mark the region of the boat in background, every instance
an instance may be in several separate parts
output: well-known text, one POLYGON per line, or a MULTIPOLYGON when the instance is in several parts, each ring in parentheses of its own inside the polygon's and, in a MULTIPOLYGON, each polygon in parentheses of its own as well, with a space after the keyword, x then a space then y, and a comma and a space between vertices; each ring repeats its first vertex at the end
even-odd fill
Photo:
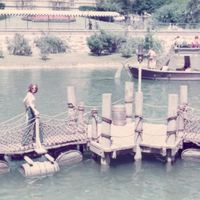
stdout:
POLYGON ((188 54, 186 55, 195 54, 200 54, 200 47, 193 48, 191 47, 174 47, 174 52, 178 54, 186 54, 184 55, 188 54))
MULTIPOLYGON (((139 66, 143 67, 142 68, 142 79, 157 80, 191 80, 195 81, 200 80, 200 65, 199 67, 200 59, 200 48, 186 48, 180 47, 182 48, 175 48, 167 55, 166 55, 164 60, 162 61, 157 60, 156 64, 153 68, 149 68, 146 63, 146 67, 142 62, 139 66), (192 60, 192 65, 191 63, 192 60)), ((128 68, 133 78, 138 78, 138 66, 128 66, 128 68)))

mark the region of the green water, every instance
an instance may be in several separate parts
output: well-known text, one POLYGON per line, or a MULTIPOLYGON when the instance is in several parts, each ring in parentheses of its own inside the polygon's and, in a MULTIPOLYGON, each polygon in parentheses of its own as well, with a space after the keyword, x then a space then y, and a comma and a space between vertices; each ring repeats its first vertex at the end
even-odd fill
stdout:
MULTIPOLYGON (((130 156, 122 157, 112 163, 111 168, 106 168, 101 166, 87 155, 82 163, 62 168, 60 172, 50 177, 42 177, 39 179, 28 179, 23 177, 18 170, 21 162, 11 162, 11 172, 0 176, 0 200, 11 200, 15 199, 26 200, 58 200, 112 200, 123 200, 121 199, 132 200, 194 200, 199 199, 200 167, 199 163, 182 161, 179 158, 172 167, 165 164, 157 158, 143 158, 142 163, 134 162, 130 156)), ((113 102, 123 98, 124 92, 124 82, 130 79, 128 75, 123 71, 121 81, 114 80, 115 69, 101 70, 76 69, 72 71, 71 69, 64 70, 4 70, 0 72, 0 122, 8 119, 24 111, 22 100, 26 92, 28 84, 32 82, 39 84, 39 90, 36 97, 38 110, 43 114, 53 115, 64 111, 67 107, 67 94, 66 90, 67 86, 72 85, 76 87, 77 97, 79 101, 84 101, 86 105, 93 105, 97 106, 101 104, 101 94, 111 92, 113 102)), ((189 102, 191 106, 200 109, 200 105, 199 82, 179 82, 143 81, 142 88, 144 95, 144 116, 148 118, 157 118, 165 120, 166 117, 168 93, 179 93, 179 88, 181 84, 187 84, 189 89, 189 102)), ((137 83, 134 79, 135 89, 137 89, 137 83)))

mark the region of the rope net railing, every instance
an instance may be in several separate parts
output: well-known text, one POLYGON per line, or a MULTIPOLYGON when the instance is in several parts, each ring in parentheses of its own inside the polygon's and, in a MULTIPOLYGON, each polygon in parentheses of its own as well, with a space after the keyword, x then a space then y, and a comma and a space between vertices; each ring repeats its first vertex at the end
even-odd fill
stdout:
POLYGON ((191 107, 188 107, 187 110, 187 116, 185 120, 185 135, 184 137, 186 141, 196 143, 200 146, 200 111, 191 107))
POLYGON ((7 121, 0 124, 0 153, 3 154, 14 154, 18 152, 23 152, 28 150, 33 149, 34 136, 35 120, 27 121, 26 118, 25 114, 23 113, 7 121))
POLYGON ((87 125, 86 121, 81 122, 77 121, 77 118, 69 117, 65 118, 67 119, 62 119, 52 118, 48 120, 43 120, 41 119, 40 127, 41 139, 42 144, 48 149, 54 147, 58 147, 66 144, 67 143, 76 143, 83 142, 87 140, 87 125))
MULTIPOLYGON (((64 112, 53 116, 44 115, 40 115, 39 121, 40 137, 41 142, 44 147, 48 149, 66 145, 69 143, 84 143, 87 139, 87 125, 88 121, 86 120, 88 113, 85 113, 81 122, 78 119, 78 112, 70 116, 68 112, 64 112)), ((28 152, 34 151, 34 144, 36 139, 35 132, 35 118, 27 122, 26 113, 24 113, 4 122, 0 123, 0 154, 20 154, 28 152)))

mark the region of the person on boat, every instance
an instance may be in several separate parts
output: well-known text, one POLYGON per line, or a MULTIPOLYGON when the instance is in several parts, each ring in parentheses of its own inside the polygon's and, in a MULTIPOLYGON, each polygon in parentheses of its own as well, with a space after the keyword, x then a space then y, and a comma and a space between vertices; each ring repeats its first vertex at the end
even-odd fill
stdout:
POLYGON ((182 41, 180 37, 181 36, 177 36, 176 38, 175 36, 174 46, 179 48, 182 47, 182 41))
POLYGON ((30 84, 28 88, 28 91, 23 101, 24 104, 26 109, 27 119, 28 123, 32 123, 34 121, 35 117, 39 116, 39 113, 35 107, 35 94, 36 94, 38 90, 38 86, 35 84, 30 84))
POLYGON ((148 60, 148 68, 155 68, 156 66, 156 53, 153 49, 149 49, 148 54, 147 52, 148 60))
POLYGON ((199 48, 200 46, 199 37, 197 36, 196 35, 192 43, 192 48, 199 48))

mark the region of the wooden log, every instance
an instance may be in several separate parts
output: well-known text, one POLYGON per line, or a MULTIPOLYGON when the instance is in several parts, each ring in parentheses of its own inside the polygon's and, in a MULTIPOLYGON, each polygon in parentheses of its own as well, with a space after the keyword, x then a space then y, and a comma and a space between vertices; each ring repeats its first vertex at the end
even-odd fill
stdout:
POLYGON ((187 85, 182 85, 180 88, 180 101, 178 110, 177 123, 178 136, 181 137, 183 136, 185 119, 187 118, 187 113, 188 97, 188 89, 187 85))
POLYGON ((92 120, 91 124, 92 122, 92 140, 97 140, 98 136, 98 124, 97 120, 98 114, 98 110, 95 108, 93 108, 91 112, 92 120))
POLYGON ((126 121, 127 123, 131 123, 132 122, 133 112, 133 107, 134 91, 134 83, 132 82, 125 82, 125 100, 126 116, 126 121))
POLYGON ((178 100, 178 95, 176 94, 169 94, 168 99, 168 112, 167 125, 167 129, 166 144, 169 145, 174 145, 176 141, 177 131, 177 116, 178 100))
POLYGON ((84 123, 84 110, 85 112, 84 102, 80 102, 78 106, 78 123, 84 123))
POLYGON ((100 141, 101 145, 107 148, 109 148, 111 145, 111 122, 112 124, 111 115, 111 98, 112 94, 108 93, 106 93, 102 95, 102 124, 101 137, 100 141))
POLYGON ((138 160, 142 158, 141 152, 140 143, 142 139, 143 127, 143 94, 142 92, 138 92, 136 93, 135 102, 135 140, 134 138, 135 142, 136 148, 135 160, 138 160))

